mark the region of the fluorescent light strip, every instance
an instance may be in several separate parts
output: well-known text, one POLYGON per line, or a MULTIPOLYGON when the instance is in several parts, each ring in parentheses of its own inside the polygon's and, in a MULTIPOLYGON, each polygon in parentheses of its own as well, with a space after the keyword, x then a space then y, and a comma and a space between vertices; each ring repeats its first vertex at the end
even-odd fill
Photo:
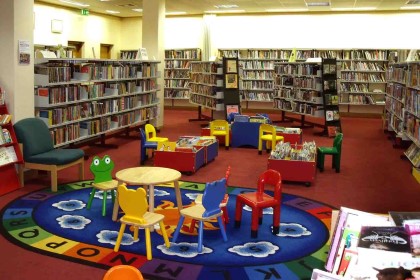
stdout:
POLYGON ((167 12, 164 14, 169 15, 180 15, 187 14, 187 12, 183 11, 175 11, 171 12, 167 12))
POLYGON ((308 2, 305 4, 309 7, 314 7, 318 6, 319 7, 326 6, 330 6, 330 3, 328 2, 308 2))
POLYGON ((204 13, 243 13, 246 11, 244 10, 207 10, 209 11, 204 11, 204 13))
POLYGON ((411 6, 413 7, 409 6, 404 6, 400 7, 400 9, 405 10, 413 10, 420 9, 420 6, 411 6))
POLYGON ((267 9, 264 11, 269 12, 300 12, 309 11, 309 9, 305 8, 298 8, 294 9, 267 9))
POLYGON ((143 12, 143 9, 132 9, 133 11, 138 12, 143 12))
POLYGON ((106 12, 112 14, 116 14, 121 13, 119 11, 107 10, 106 11, 106 12))
POLYGON ((61 2, 74 5, 83 7, 87 7, 91 5, 77 2, 62 0, 59 1, 61 2))
POLYGON ((237 8, 240 6, 236 5, 232 4, 234 5, 216 5, 213 7, 220 9, 218 8, 222 9, 237 8))

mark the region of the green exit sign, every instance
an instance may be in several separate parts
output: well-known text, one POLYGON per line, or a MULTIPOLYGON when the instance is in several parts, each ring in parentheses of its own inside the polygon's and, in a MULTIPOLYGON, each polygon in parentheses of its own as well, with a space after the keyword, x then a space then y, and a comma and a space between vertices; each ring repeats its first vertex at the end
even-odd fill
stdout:
POLYGON ((85 16, 89 15, 89 10, 87 9, 81 9, 81 14, 83 15, 87 15, 85 16))

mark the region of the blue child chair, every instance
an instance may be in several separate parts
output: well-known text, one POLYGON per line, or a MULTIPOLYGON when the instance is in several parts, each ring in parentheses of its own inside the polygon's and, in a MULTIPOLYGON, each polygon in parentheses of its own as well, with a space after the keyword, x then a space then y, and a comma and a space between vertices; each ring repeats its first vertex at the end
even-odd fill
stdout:
POLYGON ((198 238, 198 252, 201 253, 203 246, 203 233, 204 223, 214 219, 217 219, 222 236, 224 241, 227 241, 227 237, 224 224, 222 218, 223 213, 220 207, 220 204, 224 198, 226 191, 226 178, 225 178, 206 184, 205 190, 202 199, 202 204, 198 204, 191 207, 182 209, 180 212, 181 217, 179 221, 175 232, 173 238, 174 244, 178 238, 181 229, 185 218, 186 217, 191 218, 190 219, 199 221, 198 238))
POLYGON ((148 157, 147 152, 149 149, 156 150, 157 148, 157 142, 154 142, 146 141, 146 136, 145 132, 141 127, 140 129, 140 133, 141 139, 140 144, 141 156, 140 165, 143 165, 145 161, 146 161, 148 157))

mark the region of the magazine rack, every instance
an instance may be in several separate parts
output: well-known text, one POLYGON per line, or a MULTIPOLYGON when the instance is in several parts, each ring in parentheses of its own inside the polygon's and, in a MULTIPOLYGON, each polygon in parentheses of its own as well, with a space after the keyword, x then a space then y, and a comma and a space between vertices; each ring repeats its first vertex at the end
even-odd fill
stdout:
MULTIPOLYGON (((8 123, 0 124, 1 132, 4 139, 4 132, 10 136, 10 141, 1 141, 0 148, 0 156, 2 160, 0 162, 0 171, 1 175, 0 186, 0 195, 2 195, 15 190, 19 188, 20 184, 16 170, 15 164, 23 164, 23 157, 19 145, 17 141, 12 122, 10 120, 8 123), (7 155, 2 156, 7 150, 9 151, 7 155)), ((9 115, 9 113, 6 105, 0 105, 0 116, 5 115, 9 115)))

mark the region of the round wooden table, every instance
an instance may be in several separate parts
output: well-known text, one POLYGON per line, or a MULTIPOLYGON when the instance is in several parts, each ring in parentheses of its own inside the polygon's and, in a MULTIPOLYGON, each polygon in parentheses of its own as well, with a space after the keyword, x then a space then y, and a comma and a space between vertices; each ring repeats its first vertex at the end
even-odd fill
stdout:
MULTIPOLYGON (((149 189, 149 212, 154 212, 154 185, 169 183, 173 182, 175 191, 177 204, 179 211, 183 208, 180 190, 178 181, 181 177, 181 173, 178 171, 173 169, 161 167, 148 167, 143 166, 139 167, 135 167, 121 170, 116 173, 116 177, 119 182, 119 184, 124 183, 128 185, 137 185, 142 186, 149 189)), ((112 218, 114 221, 117 219, 119 208, 118 198, 115 200, 112 218)))

